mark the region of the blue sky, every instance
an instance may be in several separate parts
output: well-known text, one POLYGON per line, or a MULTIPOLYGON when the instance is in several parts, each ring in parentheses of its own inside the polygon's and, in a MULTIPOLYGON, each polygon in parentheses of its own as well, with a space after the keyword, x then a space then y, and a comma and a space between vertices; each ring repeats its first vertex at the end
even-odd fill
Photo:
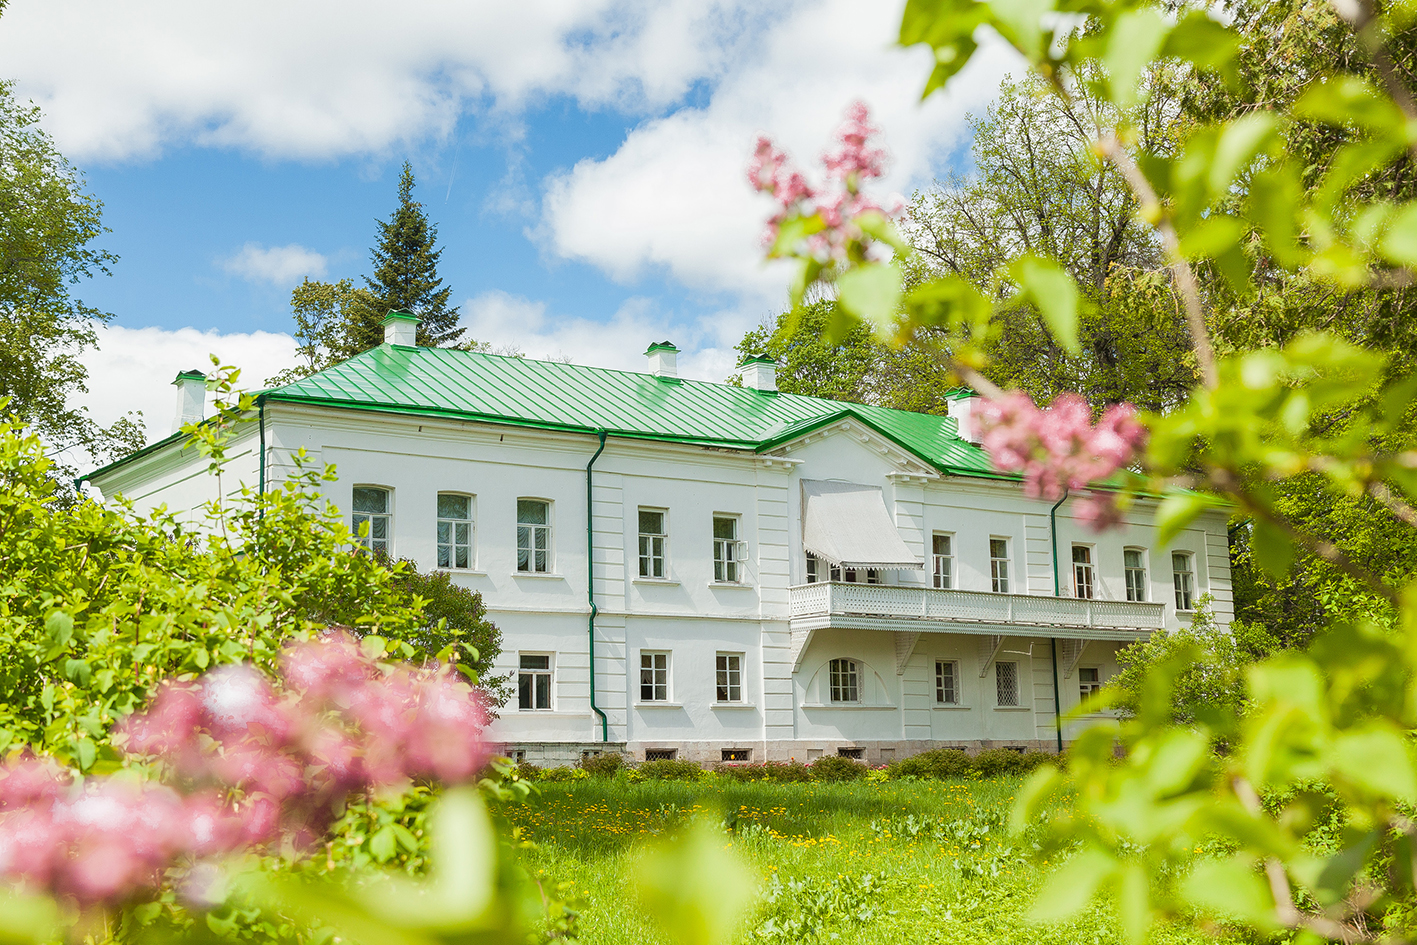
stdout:
POLYGON ((203 365, 209 352, 241 367, 252 386, 292 361, 288 293, 303 275, 332 279, 365 274, 376 220, 391 213, 399 164, 409 159, 444 248, 441 271, 473 337, 499 348, 640 370, 647 342, 668 338, 680 346, 683 374, 719 381, 733 369, 733 343, 783 304, 786 272, 762 264, 758 240, 768 205, 742 179, 755 136, 767 132, 811 169, 853 99, 869 103, 894 159, 881 194, 909 193, 962 159, 968 145, 965 114, 987 106, 1010 62, 990 47, 943 94, 919 104, 929 53, 892 47, 901 2, 696 0, 522 0, 518 3, 354 0, 252 0, 232 7, 175 0, 13 0, 0 23, 0 56, 20 93, 43 107, 45 125, 106 205, 107 247, 120 256, 112 277, 83 288, 83 298, 116 316, 86 360, 92 376, 86 402, 101 420, 142 409, 152 435, 166 434, 175 371, 203 365))

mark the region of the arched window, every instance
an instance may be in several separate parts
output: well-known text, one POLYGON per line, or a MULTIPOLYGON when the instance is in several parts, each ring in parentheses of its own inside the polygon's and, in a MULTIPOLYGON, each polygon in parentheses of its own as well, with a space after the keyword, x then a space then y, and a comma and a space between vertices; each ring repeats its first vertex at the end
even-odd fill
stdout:
POLYGON ((861 675, 860 664, 853 659, 839 658, 829 661, 829 672, 830 701, 834 703, 857 703, 861 701, 861 675))

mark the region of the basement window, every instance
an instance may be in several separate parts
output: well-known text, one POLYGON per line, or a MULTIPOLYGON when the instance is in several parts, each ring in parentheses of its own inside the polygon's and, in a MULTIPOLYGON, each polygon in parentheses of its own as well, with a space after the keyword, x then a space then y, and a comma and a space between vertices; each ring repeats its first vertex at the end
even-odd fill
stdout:
POLYGON ((721 753, 721 760, 724 762, 747 762, 751 760, 751 749, 723 749, 721 753))
POLYGON ((646 762, 659 761, 671 761, 676 759, 677 749, 646 749, 644 759, 646 762))
POLYGON ((861 760, 864 756, 864 749, 859 747, 843 747, 838 749, 838 756, 841 757, 856 760, 861 760))

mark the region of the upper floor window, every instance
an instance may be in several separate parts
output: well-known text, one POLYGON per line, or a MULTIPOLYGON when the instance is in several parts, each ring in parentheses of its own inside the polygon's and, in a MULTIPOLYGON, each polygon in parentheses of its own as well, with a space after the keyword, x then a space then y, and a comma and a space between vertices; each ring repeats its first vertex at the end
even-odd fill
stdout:
POLYGON ((1194 599, 1194 576, 1192 556, 1188 553, 1177 552, 1172 554, 1173 578, 1176 607, 1178 611, 1188 611, 1193 609, 1194 599))
POLYGON ((436 528, 437 550, 437 568, 472 568, 472 497, 467 495, 440 492, 437 497, 437 519, 436 528))
POLYGON ((547 573, 550 569, 551 528, 548 502, 534 499, 517 499, 517 571, 547 573))
POLYGON ((391 553, 392 526, 391 501, 390 489, 357 485, 353 488, 352 503, 352 527, 356 542, 369 551, 387 555, 391 553))
POLYGON ((640 577, 660 579, 665 578, 665 544, 667 536, 665 510, 643 509, 638 510, 638 572, 640 577))
POLYGON ((954 661, 939 660, 935 662, 936 703, 944 705, 955 705, 959 703, 959 670, 958 663, 954 661))
POLYGON ((806 556, 806 583, 816 583, 824 580, 824 566, 821 560, 809 552, 806 556))
POLYGON ((952 536, 947 534, 934 534, 932 538, 932 579, 934 588, 941 589, 949 589, 953 587, 953 569, 952 536))
POLYGON ((830 701, 834 703, 852 703, 860 701, 860 673, 859 664, 854 660, 841 658, 829 661, 829 679, 830 701))
POLYGON ((1016 707, 1020 705, 1018 663, 1011 661, 997 661, 995 665, 997 705, 1001 707, 1016 707))
POLYGON ((669 701, 669 652, 641 652, 640 691, 640 701, 644 702, 669 701))
POLYGON ((742 579, 741 543, 738 539, 738 528, 739 522, 737 517, 715 515, 713 519, 713 541, 714 581, 722 583, 739 583, 742 579))
POLYGON ((1101 687, 1099 667, 1078 667, 1080 694, 1080 699, 1085 700, 1098 693, 1101 687))
POLYGON ((739 653, 719 653, 716 657, 716 702, 742 702, 742 669, 743 655, 739 653))
POLYGON ((1148 600, 1146 571, 1144 553, 1141 549, 1130 548, 1124 550, 1124 566, 1127 601, 1141 602, 1148 600))
POLYGON ((1009 544, 1007 538, 991 538, 989 543, 990 551, 990 562, 992 589, 995 593, 1009 593, 1009 544))
POLYGON ((1073 545, 1072 552, 1075 597, 1082 599, 1092 599, 1094 595, 1094 578, 1091 547, 1083 545, 1073 545))
POLYGON ((878 584, 882 583, 881 572, 877 569, 864 569, 848 568, 843 571, 833 568, 833 580, 843 580, 849 583, 855 583, 878 584))
POLYGON ((551 710, 551 688, 552 679, 551 656, 547 654, 521 654, 519 661, 518 690, 518 707, 522 710, 551 710))

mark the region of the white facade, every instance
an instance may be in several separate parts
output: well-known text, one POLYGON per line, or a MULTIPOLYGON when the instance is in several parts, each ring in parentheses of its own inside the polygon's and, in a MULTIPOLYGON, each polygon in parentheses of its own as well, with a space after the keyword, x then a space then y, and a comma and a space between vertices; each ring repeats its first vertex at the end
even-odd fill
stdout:
MULTIPOLYGON (((1074 519, 1067 500, 1055 513, 1060 598, 1055 597, 1050 503, 1025 498, 1017 481, 944 475, 857 420, 845 419, 763 453, 610 436, 592 468, 587 509, 587 466, 600 445, 596 435, 501 424, 273 402, 265 405, 262 435, 249 423, 233 447, 223 489, 260 485, 263 435, 266 489, 280 482, 300 448, 317 464, 335 463, 340 479, 324 485, 329 498, 351 515, 356 487, 386 490, 389 552, 431 570, 438 565, 439 493, 467 497, 446 504, 469 511, 467 566, 450 568, 454 582, 479 592, 504 638, 497 671, 528 687, 499 712, 492 735, 535 762, 569 761, 607 742, 639 759, 668 751, 696 761, 809 759, 841 750, 877 764, 932 747, 1056 747, 1056 708, 1068 714, 1088 681, 1116 674, 1115 650, 1157 628, 1177 628, 1192 616, 1176 606, 1173 554, 1184 555, 1194 600, 1210 594, 1218 623, 1228 624, 1232 611, 1225 518, 1211 512, 1165 547, 1158 544, 1150 503, 1138 502, 1121 528, 1096 536, 1074 519), (809 582, 803 523, 803 480, 839 480, 879 488, 894 527, 924 569, 880 572, 879 584, 831 582, 824 561, 819 582, 809 582), (546 503, 545 571, 518 569, 518 500, 546 503), (715 573, 715 518, 734 521, 738 574, 715 573), (661 525, 653 559, 640 574, 641 510, 661 525), (934 588, 934 536, 949 536, 950 588, 934 588), (1078 598, 1072 565, 1075 546, 1091 561, 1092 598, 1078 598), (1132 550, 1133 594, 1144 586, 1145 602, 1129 601, 1124 566, 1132 550), (595 602, 593 668, 589 655, 590 588, 595 602), (993 589, 1000 562, 1007 568, 1007 593, 993 589), (591 674, 604 725, 591 707, 591 674)), ((90 478, 107 498, 122 493, 139 507, 190 509, 216 493, 204 460, 174 441, 90 478)))

